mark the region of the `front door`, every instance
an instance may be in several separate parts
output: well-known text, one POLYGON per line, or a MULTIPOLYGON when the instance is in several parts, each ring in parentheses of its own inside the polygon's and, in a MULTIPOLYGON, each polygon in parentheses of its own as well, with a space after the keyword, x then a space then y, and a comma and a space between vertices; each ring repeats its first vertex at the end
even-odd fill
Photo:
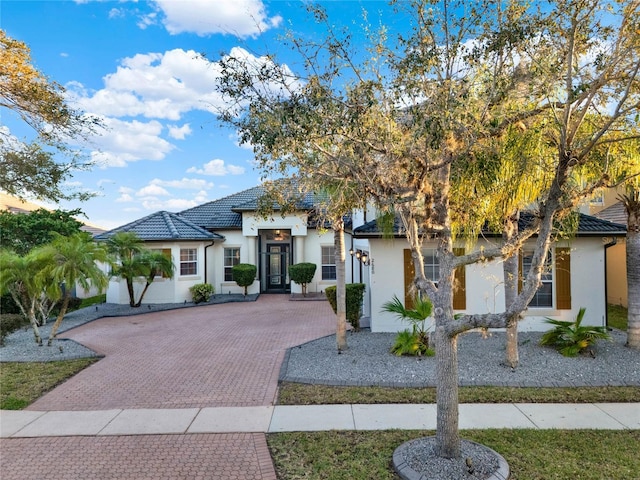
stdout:
POLYGON ((267 281, 267 291, 272 292, 285 292, 289 291, 288 269, 289 263, 289 253, 288 245, 267 245, 266 273, 267 281))

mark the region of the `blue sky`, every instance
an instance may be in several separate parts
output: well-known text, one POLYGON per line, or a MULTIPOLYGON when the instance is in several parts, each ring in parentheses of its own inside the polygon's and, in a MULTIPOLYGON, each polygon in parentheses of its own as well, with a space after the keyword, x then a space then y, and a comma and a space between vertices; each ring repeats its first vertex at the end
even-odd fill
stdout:
MULTIPOLYGON (((219 125, 213 108, 221 101, 215 90, 215 60, 235 48, 243 48, 253 56, 277 52, 286 63, 287 55, 279 38, 288 29, 313 37, 316 28, 299 1, 234 0, 62 1, 1 0, 0 24, 10 37, 23 41, 30 47, 34 64, 51 79, 66 87, 71 104, 100 117, 108 128, 85 150, 97 162, 91 172, 76 172, 68 187, 98 192, 99 196, 87 202, 63 202, 59 206, 66 209, 80 208, 87 214, 90 223, 107 228, 113 228, 159 210, 179 211, 259 184, 259 172, 253 168, 253 153, 249 148, 237 146, 236 133, 219 125), (197 52, 206 54, 207 60, 197 57, 197 52)), ((391 12, 385 1, 342 1, 323 2, 333 20, 348 25, 359 24, 363 7, 375 16, 391 12)), ((32 133, 8 112, 3 111, 1 122, 15 137, 27 139, 32 133)))

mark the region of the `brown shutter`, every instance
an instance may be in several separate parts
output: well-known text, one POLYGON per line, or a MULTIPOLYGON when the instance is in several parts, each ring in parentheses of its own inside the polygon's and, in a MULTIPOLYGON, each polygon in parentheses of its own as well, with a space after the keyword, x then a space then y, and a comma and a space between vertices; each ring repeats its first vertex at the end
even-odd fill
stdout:
POLYGON ((413 298, 414 298, 413 287, 413 282, 415 278, 415 270, 412 255, 410 249, 404 249, 404 278, 405 308, 408 309, 412 309, 414 305, 413 298))
POLYGON ((570 260, 570 249, 565 247, 559 247, 555 249, 556 256, 555 263, 556 304, 556 308, 560 310, 567 310, 571 309, 571 283, 570 260))
MULTIPOLYGON (((466 310, 466 266, 461 266, 456 268, 454 275, 453 310, 466 310)), ((464 248, 454 248, 453 252, 455 256, 461 256, 465 254, 464 248)))

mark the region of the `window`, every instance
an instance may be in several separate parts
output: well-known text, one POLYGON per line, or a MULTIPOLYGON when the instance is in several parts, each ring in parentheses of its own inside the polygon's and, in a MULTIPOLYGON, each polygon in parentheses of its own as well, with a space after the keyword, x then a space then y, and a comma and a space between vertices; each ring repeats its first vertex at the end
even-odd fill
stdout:
MULTIPOLYGON (((172 258, 171 249, 166 248, 164 249, 149 249, 153 252, 155 252, 162 253, 167 259, 172 260, 172 258)), ((170 278, 167 274, 163 272, 161 276, 163 278, 170 278)))
POLYGON ((322 275, 322 280, 336 280, 335 250, 335 246, 323 246, 321 251, 322 275))
MULTIPOLYGON (((550 250, 544 263, 541 279, 541 285, 529 304, 530 307, 538 307, 547 308, 553 306, 553 280, 552 257, 551 251, 550 250)), ((533 252, 528 252, 524 251, 522 259, 522 271, 525 279, 531 267, 533 252)))
POLYGON ((240 248, 224 248, 224 281, 233 281, 233 276, 232 267, 240 263, 240 248))
POLYGON ((423 260, 424 270, 426 278, 434 282, 436 286, 439 278, 439 261, 435 249, 425 249, 423 252, 423 260))
POLYGON ((197 249, 191 248, 185 248, 180 250, 180 276, 193 275, 197 275, 197 249))

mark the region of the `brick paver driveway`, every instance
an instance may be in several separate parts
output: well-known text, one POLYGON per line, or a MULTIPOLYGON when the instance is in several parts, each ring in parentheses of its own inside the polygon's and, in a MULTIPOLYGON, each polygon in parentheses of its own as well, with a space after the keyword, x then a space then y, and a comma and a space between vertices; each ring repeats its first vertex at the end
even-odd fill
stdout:
POLYGON ((68 332, 65 336, 83 344, 106 357, 29 406, 30 410, 102 410, 114 408, 174 408, 271 405, 275 398, 279 371, 286 348, 335 332, 335 317, 327 301, 289 301, 286 295, 263 295, 255 302, 231 303, 159 312, 146 315, 100 319, 68 332))
MULTIPOLYGON (((68 332, 67 336, 107 356, 29 406, 30 410, 98 410, 114 408, 167 408, 270 405, 275 399, 279 370, 286 348, 335 332, 335 317, 327 302, 290 302, 285 295, 263 296, 257 302, 216 305, 117 318, 101 319, 68 332)), ((3 480, 64 479, 80 480, 133 479, 174 480, 178 479, 277 480, 264 435, 260 433, 231 433, 225 434, 148 435, 103 437, 56 437, 1 439, 0 474, 3 480)))

